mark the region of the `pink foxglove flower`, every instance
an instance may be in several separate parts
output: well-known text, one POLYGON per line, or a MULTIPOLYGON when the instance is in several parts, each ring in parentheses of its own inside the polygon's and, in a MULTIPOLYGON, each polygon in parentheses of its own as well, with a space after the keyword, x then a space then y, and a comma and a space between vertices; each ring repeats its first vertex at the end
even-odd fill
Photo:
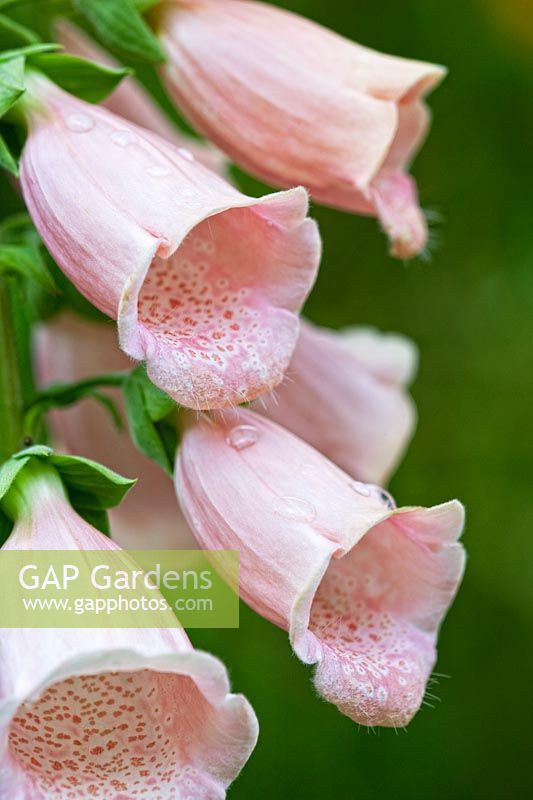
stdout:
POLYGON ((30 128, 21 163, 21 181, 26 204, 43 240, 61 268, 83 294, 104 313, 117 320, 120 346, 130 357, 145 362, 152 381, 183 405, 198 408, 223 407, 251 399, 280 383, 294 348, 299 328, 297 314, 315 279, 321 247, 315 223, 306 218, 308 198, 302 187, 258 199, 245 196, 166 140, 67 94, 42 77, 34 75, 29 79, 29 98, 26 104, 30 128))
MULTIPOLYGON (((0 632, 0 797, 12 800, 132 800, 143 798, 158 800, 190 796, 212 800, 224 799, 226 786, 237 776, 253 749, 257 736, 257 719, 244 696, 230 694, 226 669, 214 656, 193 649, 184 631, 176 628, 102 629, 5 629, 0 632)), ((58 476, 53 473, 33 476, 21 493, 15 485, 19 517, 4 549, 117 549, 113 543, 86 523, 71 509, 58 476)), ((31 473, 28 465, 22 473, 31 473)))
POLYGON ((288 631, 293 649, 303 662, 317 665, 314 678, 317 691, 353 720, 365 725, 404 726, 419 709, 436 657, 437 631, 459 585, 463 567, 463 548, 456 542, 463 525, 463 507, 456 501, 430 508, 411 507, 396 509, 386 492, 352 479, 315 450, 269 420, 243 409, 213 418, 201 419, 186 430, 178 458, 176 484, 184 512, 202 547, 240 550, 240 589, 243 599, 261 615, 288 631))
POLYGON ((346 210, 378 217, 391 241, 392 254, 404 259, 421 252, 427 241, 427 225, 418 204, 416 185, 406 170, 428 131, 429 117, 423 98, 445 75, 441 66, 384 55, 352 42, 304 18, 263 3, 244 0, 166 0, 153 12, 154 24, 170 60, 161 68, 168 88, 193 125, 244 168, 275 186, 305 185, 317 201, 346 210))
MULTIPOLYGON (((101 104, 114 113, 169 140, 178 147, 187 149, 201 164, 222 175, 226 173, 227 161, 223 154, 209 143, 205 143, 183 133, 175 125, 174 126, 139 82, 132 77, 126 77, 101 104)), ((59 19, 55 25, 58 38, 68 53, 111 67, 120 66, 108 53, 101 48, 80 29, 65 19, 59 19)))
POLYGON ((404 388, 413 378, 417 362, 416 348, 411 341, 398 335, 383 335, 372 329, 350 328, 340 331, 327 330, 302 321, 300 336, 284 382, 271 394, 254 402, 255 409, 302 438, 355 478, 364 481, 383 484, 396 466, 412 434, 416 418, 415 406, 404 388))
MULTIPOLYGON (((172 482, 154 462, 142 456, 132 442, 128 430, 118 431, 106 410, 95 399, 87 398, 72 407, 51 412, 52 429, 58 449, 85 457, 106 465, 120 474, 138 478, 137 482, 118 506, 108 511, 113 539, 124 549, 186 549, 195 547, 194 539, 179 507, 172 482)), ((118 346, 112 324, 95 322, 67 312, 49 322, 39 332, 37 343, 37 358, 41 382, 45 384, 59 382, 74 382, 95 375, 128 370, 131 364, 118 346)), ((118 390, 106 390, 119 407, 123 408, 122 393, 118 390)))

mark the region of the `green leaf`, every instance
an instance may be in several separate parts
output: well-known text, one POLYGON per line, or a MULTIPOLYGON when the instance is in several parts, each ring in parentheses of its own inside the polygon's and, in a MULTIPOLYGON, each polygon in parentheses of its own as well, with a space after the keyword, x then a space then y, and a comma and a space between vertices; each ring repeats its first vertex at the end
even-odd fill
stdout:
POLYGON ((16 273, 24 278, 32 280, 39 284, 46 291, 56 295, 58 290, 37 249, 27 245, 0 245, 0 272, 16 273))
POLYGON ((134 58, 157 63, 165 60, 165 54, 159 42, 144 21, 136 7, 134 0, 73 0, 75 8, 83 14, 95 30, 104 43, 112 48, 120 51, 134 58))
POLYGON ((133 371, 124 383, 123 390, 131 435, 136 446, 145 455, 156 462, 168 475, 173 476, 175 450, 172 445, 168 432, 169 425, 160 420, 175 408, 175 403, 165 396, 159 398, 154 392, 160 393, 150 382, 146 375, 144 367, 141 366, 133 371))
POLYGON ((61 46, 56 43, 37 43, 17 48, 0 52, 0 63, 7 62, 20 57, 26 57, 40 53, 60 50, 61 46))
POLYGON ((33 56, 29 59, 30 63, 46 75, 55 83, 71 94, 93 103, 98 103, 107 97, 116 87, 124 77, 133 71, 126 68, 111 68, 68 54, 47 53, 33 56))
POLYGON ((0 13, 0 50, 37 43, 40 39, 34 32, 4 15, 0 13))
POLYGON ((24 82, 24 58, 18 57, 9 61, 0 63, 0 117, 4 115, 17 101, 25 91, 24 82))
POLYGON ((17 162, 11 153, 3 137, 0 134, 0 168, 5 169, 16 177, 18 177, 19 171, 17 162))

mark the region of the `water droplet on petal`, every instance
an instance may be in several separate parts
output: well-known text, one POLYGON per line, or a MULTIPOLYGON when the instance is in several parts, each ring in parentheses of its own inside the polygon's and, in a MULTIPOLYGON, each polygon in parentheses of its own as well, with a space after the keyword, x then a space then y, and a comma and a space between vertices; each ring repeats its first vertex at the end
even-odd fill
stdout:
POLYGON ((147 168, 147 173, 152 176, 157 177, 163 177, 169 174, 170 172, 169 168, 163 165, 154 165, 147 168))
POLYGON ((67 126, 71 131, 79 133, 90 131, 94 126, 94 120, 89 115, 81 113, 76 113, 69 116, 66 121, 67 126))
POLYGON ((367 484, 370 491, 370 494, 378 499, 383 503, 390 509, 396 509, 396 503, 394 499, 390 493, 381 487, 377 485, 371 484, 367 484))
POLYGON ((307 462, 302 464, 300 468, 300 472, 302 475, 310 477, 315 475, 316 473, 315 465, 307 462))
POLYGON ((235 449, 239 451, 254 445, 257 441, 259 436, 257 429, 251 425, 241 425, 233 428, 228 434, 226 438, 226 442, 235 449))
POLYGON ((350 485, 353 490, 357 493, 364 497, 371 497, 372 492, 368 485, 364 483, 357 481, 352 481, 350 485))
POLYGON ((189 161, 194 161, 194 157, 193 155, 188 149, 184 148, 178 148, 178 151, 182 157, 183 157, 189 161))
POLYGON ((135 139, 135 135, 131 131, 127 130, 116 130, 118 131, 113 131, 110 137, 112 141, 116 144, 121 147, 125 147, 132 143, 135 139))
POLYGON ((274 510, 281 515, 289 519, 296 521, 308 522, 314 519, 316 515, 315 508, 307 501, 298 497, 287 496, 279 498, 276 504, 274 510))

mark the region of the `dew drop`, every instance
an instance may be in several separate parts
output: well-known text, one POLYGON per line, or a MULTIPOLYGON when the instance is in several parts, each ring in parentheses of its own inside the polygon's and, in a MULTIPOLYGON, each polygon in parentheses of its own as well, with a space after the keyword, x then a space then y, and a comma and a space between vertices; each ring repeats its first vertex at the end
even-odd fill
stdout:
POLYGON ((226 442, 235 449, 239 451, 254 445, 258 439, 258 431, 253 425, 240 425, 232 429, 228 434, 226 438, 226 442))
POLYGON ((394 499, 390 493, 381 487, 377 485, 371 484, 367 484, 369 491, 370 489, 370 494, 383 503, 391 510, 396 508, 396 503, 394 499))
POLYGON ((110 137, 112 141, 116 144, 121 147, 125 147, 132 143, 135 138, 134 134, 128 130, 116 130, 118 131, 113 131, 110 137))
POLYGON ((163 165, 154 165, 147 168, 147 173, 152 176, 157 177, 163 177, 169 174, 170 171, 169 168, 163 165))
POLYGON ((281 515, 289 519, 297 521, 308 522, 315 518, 316 512, 313 506, 307 501, 297 497, 287 496, 279 498, 276 504, 274 510, 281 515))
POLYGON ((89 115, 81 113, 77 113, 69 116, 66 121, 67 127, 72 131, 78 133, 89 132, 94 126, 94 121, 89 115))
POLYGON ((178 151, 182 157, 189 161, 194 161, 194 157, 193 155, 188 149, 184 148, 178 148, 178 151))
POLYGON ((316 473, 315 465, 311 463, 306 462, 301 465, 300 469, 300 473, 305 476, 310 477, 314 476, 316 473))
POLYGON ((358 481, 352 481, 350 485, 353 490, 357 493, 364 497, 369 497, 372 495, 372 491, 370 487, 366 484, 358 481))

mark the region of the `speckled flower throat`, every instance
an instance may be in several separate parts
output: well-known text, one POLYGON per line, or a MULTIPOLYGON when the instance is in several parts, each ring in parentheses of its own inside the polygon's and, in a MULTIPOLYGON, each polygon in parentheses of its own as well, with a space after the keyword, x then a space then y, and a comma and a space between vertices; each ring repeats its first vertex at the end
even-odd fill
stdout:
POLYGON ((270 305, 261 284, 270 266, 268 248, 258 249, 257 242, 261 237, 276 238, 275 224, 249 209, 233 209, 212 217, 197 225, 174 254, 168 259, 155 257, 139 294, 138 307, 139 322, 154 340, 148 352, 157 351, 157 362, 152 369, 153 379, 187 397, 190 407, 204 407, 208 396, 211 408, 242 402, 252 395, 268 382, 274 385, 280 381, 287 365, 294 325, 290 314, 270 305), (244 258, 236 254, 236 240, 244 258), (276 337, 272 336, 275 325, 276 337))
POLYGON ((213 791, 192 765, 198 745, 191 731, 210 724, 210 706, 189 677, 142 670, 137 672, 113 672, 70 678, 47 689, 38 700, 22 704, 12 722, 9 737, 11 755, 31 777, 35 787, 44 792, 49 800, 85 800, 89 798, 116 800, 143 798, 150 800, 179 800, 214 797, 213 791))

